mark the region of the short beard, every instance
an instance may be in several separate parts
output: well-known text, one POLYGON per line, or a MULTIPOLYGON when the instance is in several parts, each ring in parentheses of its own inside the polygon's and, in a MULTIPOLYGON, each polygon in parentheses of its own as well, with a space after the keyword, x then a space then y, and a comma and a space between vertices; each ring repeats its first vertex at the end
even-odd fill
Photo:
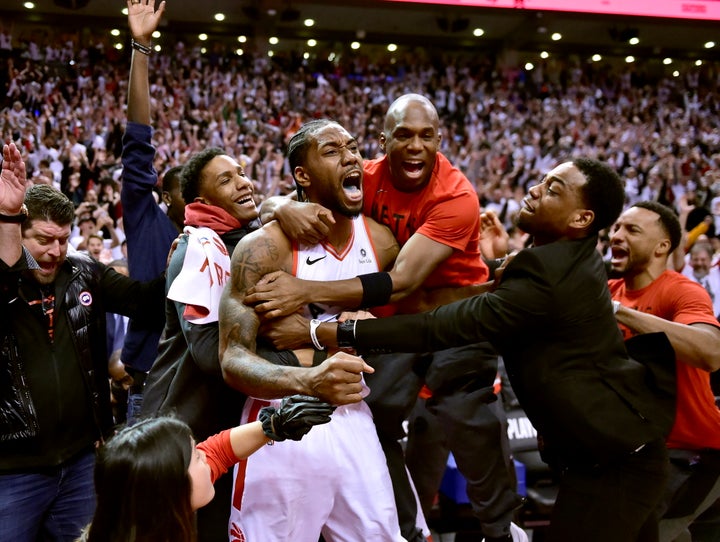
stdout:
POLYGON ((58 270, 57 268, 53 275, 45 275, 40 273, 40 271, 32 271, 30 272, 35 282, 43 286, 52 284, 56 279, 58 274, 58 270))
POLYGON ((353 218, 358 217, 361 213, 361 209, 356 211, 349 209, 344 208, 339 210, 340 214, 344 216, 349 218, 353 218))

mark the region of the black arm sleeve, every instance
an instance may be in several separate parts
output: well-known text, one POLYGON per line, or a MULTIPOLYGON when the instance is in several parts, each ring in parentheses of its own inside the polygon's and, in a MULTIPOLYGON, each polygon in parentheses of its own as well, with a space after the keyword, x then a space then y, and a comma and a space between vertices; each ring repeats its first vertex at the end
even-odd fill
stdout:
POLYGON ((165 319, 164 309, 165 305, 165 273, 150 281, 142 282, 129 278, 102 264, 98 264, 103 270, 101 282, 106 302, 106 311, 128 316, 143 326, 149 329, 162 329, 165 319))
POLYGON ((478 319, 480 312, 476 309, 481 297, 462 300, 425 313, 357 321, 355 331, 355 346, 358 352, 372 354, 392 352, 429 352, 486 340, 478 319))
POLYGON ((357 321, 355 328, 355 347, 359 353, 416 352, 427 352, 488 341, 500 352, 516 343, 519 337, 547 321, 549 312, 553 310, 553 288, 546 278, 543 262, 531 251, 521 251, 505 270, 501 284, 495 291, 478 295, 441 306, 427 313, 357 321))
POLYGON ((419 330, 428 326, 427 313, 404 315, 377 319, 357 320, 355 330, 355 347, 358 353, 374 354, 392 352, 422 352, 430 350, 426 344, 427 333, 423 333, 419 330))

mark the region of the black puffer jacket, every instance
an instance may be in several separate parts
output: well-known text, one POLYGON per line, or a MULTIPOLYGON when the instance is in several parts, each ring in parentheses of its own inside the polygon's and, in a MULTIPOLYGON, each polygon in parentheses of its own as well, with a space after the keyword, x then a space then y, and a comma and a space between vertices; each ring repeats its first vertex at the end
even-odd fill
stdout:
MULTIPOLYGON (((26 378, 24 369, 20 360, 16 338, 11 328, 10 311, 1 311, 0 316, 0 442, 14 441, 33 437, 37 435, 38 427, 37 417, 33 403, 27 390, 24 385, 26 378)), ((23 256, 12 268, 6 268, 0 277, 0 305, 7 306, 12 302, 17 302, 17 292, 21 272, 36 264, 25 250, 23 256)), ((0 259, 0 266, 5 264, 0 259)))
POLYGON ((10 336, 16 347, 7 353, 18 353, 14 360, 14 396, 0 402, 0 420, 12 420, 16 427, 0 427, 0 471, 5 471, 58 465, 110 433, 112 426, 107 365, 105 313, 110 312, 126 315, 150 326, 155 322, 162 322, 164 302, 164 276, 145 284, 135 281, 84 255, 69 255, 59 273, 51 290, 55 297, 53 338, 49 336, 47 307, 43 311, 40 286, 27 271, 21 273, 19 280, 12 278, 18 272, 0 264, 0 274, 4 285, 17 284, 14 296, 11 288, 6 288, 1 309, 0 320, 11 323, 3 328, 3 336, 10 336), (21 419, 29 430, 17 426, 21 419), (33 417, 37 424, 33 432, 33 417))

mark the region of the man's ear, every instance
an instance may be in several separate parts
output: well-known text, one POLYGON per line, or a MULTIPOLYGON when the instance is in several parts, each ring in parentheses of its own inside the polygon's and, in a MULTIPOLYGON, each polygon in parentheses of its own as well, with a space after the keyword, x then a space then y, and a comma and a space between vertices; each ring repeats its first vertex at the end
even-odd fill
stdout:
POLYGON ((659 241, 656 245, 654 250, 656 256, 668 256, 670 253, 670 240, 666 238, 659 241))
POLYGON ((588 209, 579 209, 576 213, 571 222, 571 227, 579 229, 588 229, 593 222, 595 217, 594 212, 588 209))
POLYGON ((300 186, 304 191, 311 183, 309 176, 305 170, 302 166, 296 166, 294 170, 293 174, 296 184, 300 186))

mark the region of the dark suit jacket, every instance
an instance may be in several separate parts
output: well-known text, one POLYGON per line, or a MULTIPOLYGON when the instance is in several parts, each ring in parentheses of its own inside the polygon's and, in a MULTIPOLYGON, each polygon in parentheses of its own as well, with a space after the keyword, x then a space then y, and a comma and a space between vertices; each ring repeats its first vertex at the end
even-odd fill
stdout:
POLYGON ((645 362, 651 360, 666 372, 666 377, 658 379, 642 362, 630 359, 613 314, 603 261, 595 248, 597 239, 593 236, 583 240, 558 242, 522 250, 506 268, 501 282, 495 291, 463 300, 424 314, 358 322, 356 332, 358 351, 416 351, 435 350, 486 339, 492 343, 503 357, 510 381, 522 406, 543 440, 545 458, 549 463, 593 465, 630 453, 644 444, 667 436, 674 414, 674 391, 673 387, 674 353, 664 334, 652 334, 635 346, 645 362), (658 393, 658 384, 665 384, 663 394, 658 393))

